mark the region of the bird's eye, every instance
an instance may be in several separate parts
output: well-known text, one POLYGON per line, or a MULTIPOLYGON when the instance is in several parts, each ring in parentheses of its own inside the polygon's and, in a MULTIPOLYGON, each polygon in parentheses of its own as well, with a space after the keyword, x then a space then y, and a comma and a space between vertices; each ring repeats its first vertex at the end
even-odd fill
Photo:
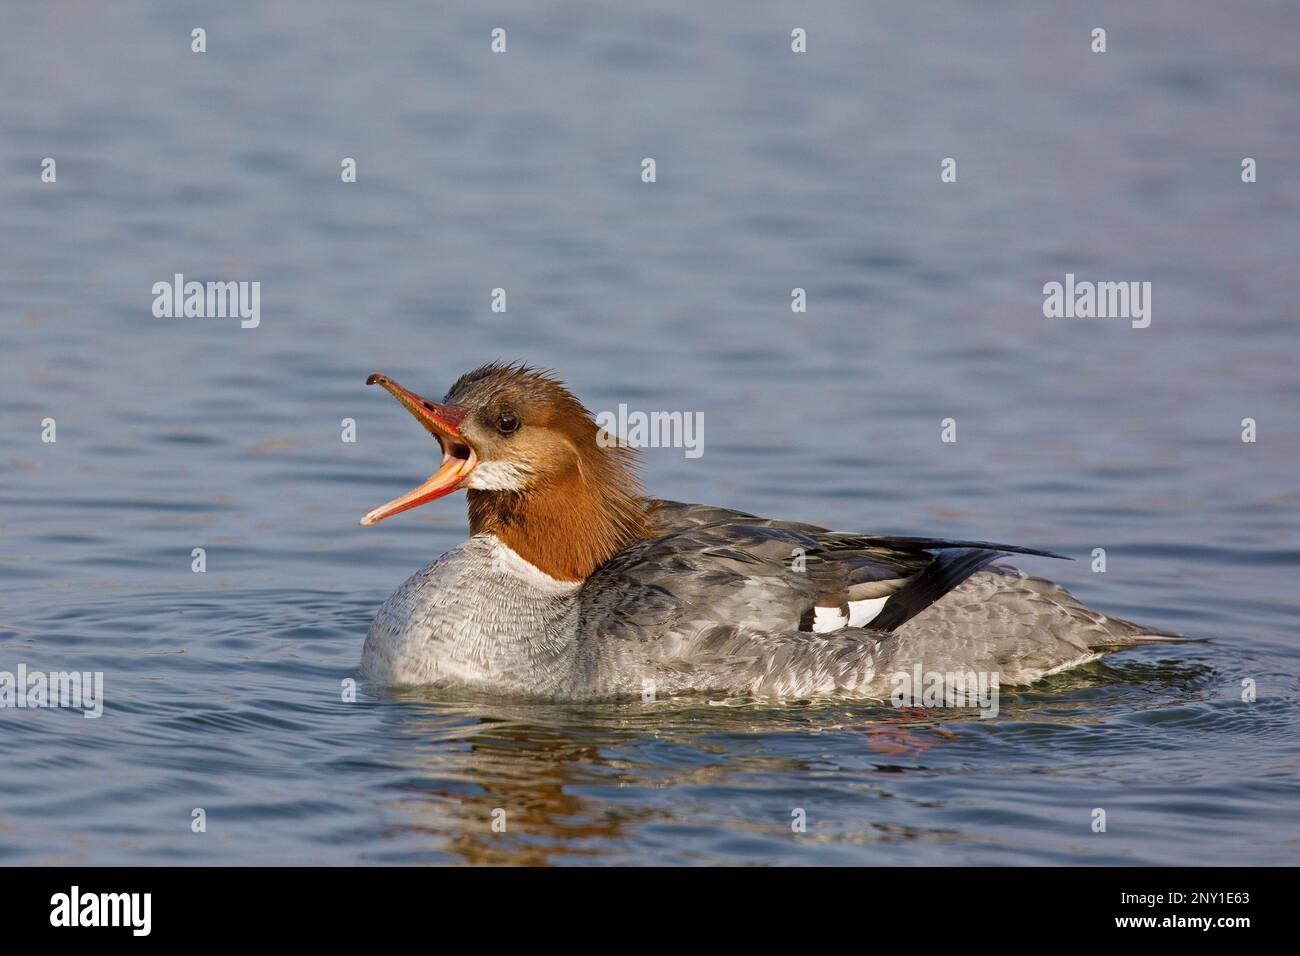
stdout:
POLYGON ((516 413, 510 410, 504 410, 500 412, 497 423, 497 429, 502 435, 512 433, 518 429, 521 423, 516 413))

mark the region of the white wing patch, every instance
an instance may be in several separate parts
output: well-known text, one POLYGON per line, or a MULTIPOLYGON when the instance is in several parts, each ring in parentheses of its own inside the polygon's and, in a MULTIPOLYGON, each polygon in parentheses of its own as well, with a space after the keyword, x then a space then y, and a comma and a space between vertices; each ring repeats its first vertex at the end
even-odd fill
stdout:
POLYGON ((887 595, 883 597, 863 600, 849 603, 850 613, 848 627, 863 627, 878 616, 890 596, 887 595))
POLYGON ((815 607, 812 631, 816 633, 826 633, 840 629, 848 623, 849 618, 837 608, 815 607))
POLYGON ((830 607, 815 607, 812 628, 813 633, 827 633, 846 627, 863 627, 879 615, 890 596, 868 599, 848 603, 848 615, 838 608, 830 607))

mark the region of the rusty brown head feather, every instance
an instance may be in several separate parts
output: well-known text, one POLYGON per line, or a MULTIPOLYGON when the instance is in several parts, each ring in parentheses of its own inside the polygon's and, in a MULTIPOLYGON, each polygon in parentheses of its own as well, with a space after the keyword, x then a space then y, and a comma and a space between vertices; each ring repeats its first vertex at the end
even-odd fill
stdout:
POLYGON ((516 553, 552 577, 567 581, 581 581, 635 539, 648 536, 649 505, 637 483, 637 452, 597 426, 590 412, 549 372, 519 364, 490 363, 459 378, 440 403, 429 402, 382 375, 372 375, 368 381, 383 385, 437 438, 445 456, 440 470, 421 486, 368 514, 361 522, 368 525, 461 488, 467 489, 471 534, 493 534, 516 553))

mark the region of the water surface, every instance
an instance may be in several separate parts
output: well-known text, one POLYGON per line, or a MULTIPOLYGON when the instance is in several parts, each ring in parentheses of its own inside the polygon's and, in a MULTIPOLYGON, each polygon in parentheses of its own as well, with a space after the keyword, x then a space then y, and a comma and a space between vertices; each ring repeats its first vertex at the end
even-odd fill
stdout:
POLYGON ((1300 858, 1297 672, 1300 656, 1296 217, 1300 210, 1297 12, 1292 4, 1108 3, 1053 12, 1041 4, 639 4, 635 10, 504 2, 454 9, 417 4, 27 4, 8 9, 0 49, 0 347, 0 669, 103 670, 107 703, 99 720, 60 710, 0 710, 0 863, 328 863, 1294 863, 1300 858), (364 530, 356 519, 431 473, 434 443, 364 377, 377 370, 436 396, 461 372, 497 357, 556 367, 591 407, 703 412, 705 455, 650 451, 644 477, 654 493, 848 529, 1007 540, 1080 558, 1029 564, 1104 609, 1211 640, 1130 651, 1003 698, 998 719, 843 702, 666 701, 595 707, 507 703, 365 686, 344 702, 370 617, 398 582, 465 536, 463 505, 453 498, 364 530), (1153 324, 1043 318, 1041 286, 1065 276, 1153 282, 1153 324), (174 275, 261 282, 261 322, 153 318, 151 286, 174 275), (492 27, 508 28, 508 53, 488 52, 492 27), (1108 28, 1109 53, 1088 52, 1095 25, 1108 28), (808 30, 809 53, 789 52, 792 27, 808 30), (941 158, 958 159, 958 182, 939 183, 941 158), (1259 182, 1240 182, 1242 156, 1258 160, 1259 182), (357 159, 359 182, 340 183, 341 158, 357 159), (190 53, 192 27, 208 30, 208 53, 190 53), (57 184, 39 182, 43 157, 57 158, 57 184), (790 312, 793 287, 807 289, 808 313, 790 312), (657 183, 639 180, 645 156, 657 159, 657 183), (1107 833, 1091 832, 1093 808, 1107 810, 1107 833), (508 312, 489 310, 496 287, 507 289, 508 312), (1245 417, 1257 420, 1258 442, 1240 441, 1245 417), (57 442, 41 442, 42 419, 56 419, 57 442), (193 809, 206 810, 207 832, 190 832, 193 809), (959 441, 938 441, 950 416, 959 441))

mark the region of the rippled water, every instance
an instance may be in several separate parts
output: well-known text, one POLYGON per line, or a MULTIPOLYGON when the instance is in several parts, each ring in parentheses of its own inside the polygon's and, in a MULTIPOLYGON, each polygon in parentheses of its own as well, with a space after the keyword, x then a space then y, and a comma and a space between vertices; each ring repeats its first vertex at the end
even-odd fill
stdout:
POLYGON ((639 5, 636 11, 507 2, 456 10, 418 4, 20 5, 7 10, 0 42, 0 348, 4 357, 0 507, 0 669, 103 670, 107 703, 98 721, 60 710, 0 710, 0 862, 179 863, 1295 863, 1300 856, 1297 402, 1299 61, 1293 4, 1109 4, 1060 12, 1035 4, 639 5), (703 412, 705 455, 650 451, 645 476, 654 493, 849 529, 991 538, 1068 552, 1076 563, 1032 562, 1099 607, 1212 640, 1131 651, 1003 698, 998 720, 853 703, 704 701, 584 707, 459 700, 363 685, 355 703, 341 701, 373 611, 406 575, 464 537, 464 511, 454 498, 365 530, 356 518, 430 473, 434 443, 364 378, 378 369, 436 395, 460 372, 490 358, 523 358, 559 369, 591 407, 703 412), (1041 285, 1064 276, 1153 282, 1153 324, 1043 318, 1041 285), (190 278, 261 281, 261 323, 152 317, 152 285, 180 271, 190 278), (1088 53, 1089 30, 1107 27, 1109 53, 1088 53), (508 54, 487 51, 492 27, 508 28, 508 54), (939 183, 938 161, 958 159, 958 183, 939 183), (340 183, 341 157, 357 158, 359 182, 340 183), (1259 182, 1240 183, 1242 156, 1258 160, 1259 182), (788 50, 794 26, 808 29, 808 54, 788 50), (208 30, 208 53, 189 52, 192 27, 208 30), (808 314, 789 311, 794 286, 808 289, 808 314), (57 158, 57 184, 39 182, 44 156, 57 158), (944 417, 958 420, 958 443, 939 443, 944 417), (658 161, 658 183, 640 183, 644 156, 658 161), (508 290, 508 313, 489 311, 494 287, 508 290), (1239 440, 1244 417, 1258 421, 1258 442, 1239 440), (207 549, 207 573, 191 573, 193 548, 207 549), (342 419, 356 419, 358 442, 340 441, 342 419), (1107 549, 1107 573, 1089 570, 1095 547, 1107 549), (1089 829, 1096 807, 1108 811, 1107 833, 1089 829), (44 418, 57 421, 57 443, 40 441, 44 418), (196 807, 207 811, 207 833, 190 832, 196 807))

